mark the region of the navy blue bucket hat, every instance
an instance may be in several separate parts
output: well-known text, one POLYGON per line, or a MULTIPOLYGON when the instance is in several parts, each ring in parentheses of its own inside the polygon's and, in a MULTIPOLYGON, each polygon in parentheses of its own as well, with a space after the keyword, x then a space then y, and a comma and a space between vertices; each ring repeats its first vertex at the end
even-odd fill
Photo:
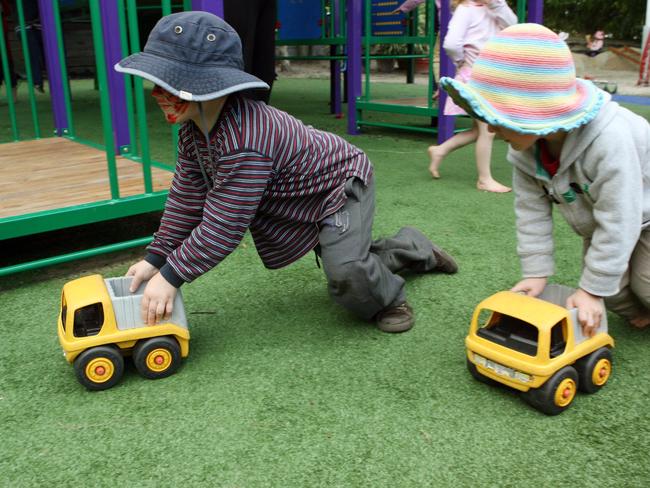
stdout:
POLYGON ((215 99, 238 91, 252 89, 269 89, 267 83, 245 72, 240 38, 234 29, 222 19, 208 12, 192 11, 172 14, 164 17, 155 25, 142 52, 130 55, 115 65, 117 71, 145 78, 182 99, 192 101, 203 101, 215 99))

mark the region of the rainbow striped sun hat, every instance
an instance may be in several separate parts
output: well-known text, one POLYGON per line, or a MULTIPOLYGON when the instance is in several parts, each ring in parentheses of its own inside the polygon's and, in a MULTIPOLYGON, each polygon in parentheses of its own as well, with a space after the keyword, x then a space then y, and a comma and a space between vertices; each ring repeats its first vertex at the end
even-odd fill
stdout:
POLYGON ((605 94, 589 81, 576 78, 573 58, 567 45, 552 31, 542 25, 529 23, 513 25, 503 30, 490 39, 481 51, 472 68, 471 78, 467 84, 444 76, 440 81, 441 85, 459 106, 466 110, 468 114, 489 124, 513 130, 519 133, 543 136, 560 130, 569 131, 589 122, 596 116, 605 98, 605 94))

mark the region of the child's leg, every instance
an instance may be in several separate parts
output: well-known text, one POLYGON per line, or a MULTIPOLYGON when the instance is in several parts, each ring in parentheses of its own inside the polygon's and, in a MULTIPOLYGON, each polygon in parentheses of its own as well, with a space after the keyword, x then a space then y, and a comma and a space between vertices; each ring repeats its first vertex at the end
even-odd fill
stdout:
POLYGON ((463 147, 477 140, 478 132, 475 125, 471 130, 456 133, 442 144, 429 146, 428 151, 430 162, 429 170, 433 178, 439 179, 440 175, 438 171, 444 157, 453 151, 461 147, 463 147))
POLYGON ((366 187, 360 180, 354 178, 348 180, 345 186, 347 198, 345 205, 334 214, 321 221, 319 237, 322 265, 328 281, 328 291, 333 300, 366 320, 372 319, 378 312, 405 302, 406 298, 403 278, 393 273, 371 249, 372 241, 371 237, 374 212, 374 184, 371 180, 366 187))
POLYGON ((629 320, 632 325, 641 328, 650 327, 650 228, 642 233, 630 259, 629 268, 622 281, 619 293, 612 297, 605 298, 605 302, 608 308, 629 320))
POLYGON ((503 185, 493 179, 490 168, 493 140, 495 135, 488 131, 488 127, 486 123, 478 121, 474 121, 477 126, 478 137, 477 138, 475 151, 478 176, 477 188, 480 190, 499 193, 504 193, 512 190, 508 187, 503 185))

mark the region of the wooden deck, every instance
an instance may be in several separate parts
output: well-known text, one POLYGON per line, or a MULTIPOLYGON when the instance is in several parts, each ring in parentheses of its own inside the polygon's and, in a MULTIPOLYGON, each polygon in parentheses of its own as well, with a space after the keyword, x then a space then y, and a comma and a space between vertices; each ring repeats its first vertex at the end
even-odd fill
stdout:
MULTIPOLYGON (((105 152, 64 138, 55 137, 37 140, 0 144, 0 218, 1 218, 107 200, 111 198, 107 164, 105 152)), ((141 164, 119 157, 116 162, 119 182, 120 197, 142 194, 144 189, 141 164)), ((169 189, 173 173, 152 167, 152 181, 154 191, 169 189)))

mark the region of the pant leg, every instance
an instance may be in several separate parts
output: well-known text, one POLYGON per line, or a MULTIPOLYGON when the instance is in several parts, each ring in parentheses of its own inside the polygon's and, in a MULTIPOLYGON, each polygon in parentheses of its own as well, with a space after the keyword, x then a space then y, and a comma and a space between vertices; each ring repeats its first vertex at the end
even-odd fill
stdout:
MULTIPOLYGON (((271 86, 275 76, 274 65, 275 59, 274 48, 275 40, 276 0, 224 0, 224 20, 233 27, 241 39, 244 63, 246 72, 260 78, 271 86)), ((244 92, 247 97, 268 102, 270 94, 267 90, 252 89, 244 92)))
POLYGON ((345 188, 347 200, 344 206, 334 214, 321 221, 319 237, 321 259, 328 283, 328 290, 333 300, 366 320, 370 320, 380 311, 388 307, 405 301, 404 279, 393 273, 371 249, 372 224, 374 216, 374 184, 372 180, 365 187, 359 179, 352 178, 347 181, 345 188))
POLYGON ((26 30, 28 44, 28 48, 30 56, 30 65, 32 73, 33 83, 36 86, 43 86, 43 53, 41 31, 33 25, 26 30))
POLYGON ((633 319, 644 315, 650 313, 650 229, 646 229, 641 235, 633 252, 626 272, 621 281, 619 293, 611 297, 607 297, 605 301, 607 308, 627 319, 633 319))
POLYGON ((394 237, 379 239, 373 242, 370 249, 371 252, 377 254, 383 263, 394 273, 398 273, 407 269, 414 272, 421 273, 425 273, 434 270, 439 264, 432 251, 433 247, 433 243, 420 231, 411 227, 402 227, 394 237))
POLYGON ((268 84, 270 88, 269 90, 259 90, 255 92, 255 98, 268 103, 270 98, 272 86, 276 77, 275 66, 275 29, 277 18, 276 0, 262 0, 259 10, 256 28, 256 34, 253 47, 252 74, 268 84))

